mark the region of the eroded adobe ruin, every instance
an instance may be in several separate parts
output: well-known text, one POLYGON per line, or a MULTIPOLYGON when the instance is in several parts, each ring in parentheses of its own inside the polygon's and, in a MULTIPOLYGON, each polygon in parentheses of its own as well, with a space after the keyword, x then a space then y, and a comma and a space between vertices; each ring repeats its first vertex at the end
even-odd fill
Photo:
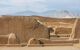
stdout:
POLYGON ((0 17, 0 46, 32 46, 32 44, 35 44, 35 46, 46 46, 61 45, 73 45, 75 43, 79 43, 79 40, 78 39, 80 38, 79 31, 80 33, 79 28, 80 30, 79 25, 79 20, 78 18, 76 23, 75 21, 77 20, 73 18, 74 19, 58 19, 50 18, 38 17, 24 16, 2 16, 4 17, 0 17), (32 41, 31 39, 32 37, 32 41))

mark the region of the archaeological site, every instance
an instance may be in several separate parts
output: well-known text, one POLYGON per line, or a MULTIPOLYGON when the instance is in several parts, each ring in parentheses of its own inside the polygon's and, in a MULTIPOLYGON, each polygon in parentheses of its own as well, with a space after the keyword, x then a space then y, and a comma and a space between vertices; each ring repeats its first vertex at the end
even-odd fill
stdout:
POLYGON ((54 46, 74 46, 75 44, 79 44, 80 42, 80 19, 78 18, 60 18, 62 19, 58 18, 53 18, 38 16, 1 16, 0 19, 0 47, 6 46, 7 47, 26 47, 24 46, 29 47, 39 47, 54 46))

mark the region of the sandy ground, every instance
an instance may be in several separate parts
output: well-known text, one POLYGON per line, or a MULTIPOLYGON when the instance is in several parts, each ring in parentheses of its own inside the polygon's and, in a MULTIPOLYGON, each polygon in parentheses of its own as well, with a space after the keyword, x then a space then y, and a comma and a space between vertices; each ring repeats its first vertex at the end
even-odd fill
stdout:
POLYGON ((69 46, 55 46, 51 47, 0 47, 0 50, 80 50, 80 48, 69 46))

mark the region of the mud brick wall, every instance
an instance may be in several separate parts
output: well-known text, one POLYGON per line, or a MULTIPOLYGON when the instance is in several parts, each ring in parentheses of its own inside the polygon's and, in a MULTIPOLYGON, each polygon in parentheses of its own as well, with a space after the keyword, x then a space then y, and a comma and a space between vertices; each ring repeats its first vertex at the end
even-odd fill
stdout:
POLYGON ((69 42, 74 43, 71 41, 64 41, 66 40, 60 41, 61 40, 57 41, 55 39, 55 41, 42 39, 40 40, 42 43, 43 44, 53 44, 64 43, 71 43, 69 42))
POLYGON ((80 39, 80 18, 79 18, 76 26, 75 33, 75 37, 74 38, 80 39))
POLYGON ((58 34, 71 34, 72 30, 72 28, 66 28, 60 27, 62 28, 57 28, 55 33, 58 34))
POLYGON ((8 37, 2 36, 0 36, 0 44, 7 44, 8 42, 8 37))
POLYGON ((34 38, 49 38, 49 36, 48 29, 44 26, 40 24, 34 19, 30 17, 21 17, 23 16, 19 17, 20 16, 13 17, 7 16, 5 17, 1 17, 0 20, 0 35, 6 35, 11 33, 15 33, 17 37, 17 40, 21 42, 19 43, 27 43, 29 39, 33 37, 34 38))

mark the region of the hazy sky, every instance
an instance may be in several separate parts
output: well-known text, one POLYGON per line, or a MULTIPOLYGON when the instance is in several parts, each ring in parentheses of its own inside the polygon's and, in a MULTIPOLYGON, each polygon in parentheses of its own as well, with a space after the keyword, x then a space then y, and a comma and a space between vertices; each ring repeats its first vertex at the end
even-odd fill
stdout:
POLYGON ((26 11, 31 11, 38 12, 42 12, 50 10, 65 10, 63 9, 68 10, 80 10, 80 0, 0 0, 0 15, 7 14, 11 14, 16 12, 20 12, 23 11, 21 12, 26 11))

